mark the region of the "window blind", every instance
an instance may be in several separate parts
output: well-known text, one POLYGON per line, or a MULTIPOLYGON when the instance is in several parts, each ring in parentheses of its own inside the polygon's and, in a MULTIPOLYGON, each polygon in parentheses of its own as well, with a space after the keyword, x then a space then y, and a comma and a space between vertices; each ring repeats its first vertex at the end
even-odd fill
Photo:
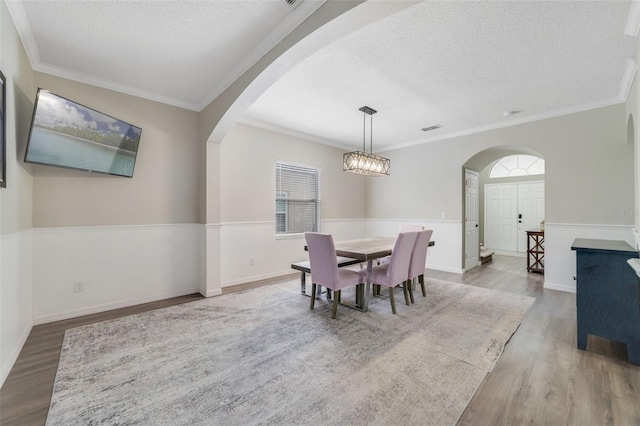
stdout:
POLYGON ((280 162, 276 162, 276 183, 275 208, 276 234, 293 234, 319 231, 320 213, 320 188, 319 169, 280 162))

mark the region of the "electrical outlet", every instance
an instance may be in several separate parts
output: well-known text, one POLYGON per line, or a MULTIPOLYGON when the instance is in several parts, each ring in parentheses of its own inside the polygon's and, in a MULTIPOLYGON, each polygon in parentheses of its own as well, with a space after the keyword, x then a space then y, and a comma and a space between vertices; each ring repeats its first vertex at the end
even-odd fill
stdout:
POLYGON ((250 266, 254 266, 255 264, 254 258, 249 258, 249 264, 250 266))
POLYGON ((446 219, 446 212, 441 212, 441 219, 446 219))
POLYGON ((84 289, 83 282, 74 282, 73 285, 73 292, 75 293, 79 293, 84 291, 84 289))

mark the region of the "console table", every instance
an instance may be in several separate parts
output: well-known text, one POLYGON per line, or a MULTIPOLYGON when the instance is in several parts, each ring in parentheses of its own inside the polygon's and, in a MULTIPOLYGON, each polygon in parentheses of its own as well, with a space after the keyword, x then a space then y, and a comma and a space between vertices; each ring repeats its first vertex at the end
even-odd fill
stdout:
POLYGON ((632 364, 640 365, 640 279, 626 261, 631 258, 639 258, 638 251, 625 242, 616 240, 575 239, 571 248, 576 251, 577 273, 576 301, 577 309, 577 345, 579 349, 586 350, 588 334, 591 334, 626 343, 629 360, 632 364))
POLYGON ((534 229, 532 230, 526 231, 527 235, 527 272, 537 272, 544 273, 544 231, 539 229, 534 229))

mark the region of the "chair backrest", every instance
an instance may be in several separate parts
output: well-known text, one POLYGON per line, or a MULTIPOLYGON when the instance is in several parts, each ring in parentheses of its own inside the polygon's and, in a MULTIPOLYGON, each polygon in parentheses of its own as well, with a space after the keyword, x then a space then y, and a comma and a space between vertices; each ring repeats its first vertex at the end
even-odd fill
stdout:
POLYGON ((418 233, 412 252, 409 268, 409 278, 412 279, 424 274, 426 265, 426 258, 429 242, 433 234, 433 230, 425 230, 418 233))
POLYGON ((406 233, 399 233, 394 245, 389 264, 387 276, 392 283, 398 284, 408 279, 409 264, 411 259, 411 255, 418 233, 416 232, 408 232, 406 233))
POLYGON ((399 233, 415 232, 419 232, 424 230, 424 226, 420 225, 405 224, 401 224, 399 228, 399 233))
POLYGON ((307 232, 305 235, 310 262, 312 283, 333 289, 338 282, 338 271, 335 246, 332 235, 326 234, 307 232))

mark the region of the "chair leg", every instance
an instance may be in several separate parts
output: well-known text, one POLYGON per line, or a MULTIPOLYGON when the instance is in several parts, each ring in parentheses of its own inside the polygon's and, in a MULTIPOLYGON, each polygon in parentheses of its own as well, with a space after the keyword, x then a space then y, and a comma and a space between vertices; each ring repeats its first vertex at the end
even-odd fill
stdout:
POLYGON ((409 299, 408 289, 407 285, 407 281, 405 281, 402 286, 405 300, 405 304, 408 305, 410 304, 409 299))
POLYGON ((413 279, 409 279, 407 282, 410 299, 411 303, 414 304, 415 302, 413 291, 413 279))
POLYGON ((312 283, 312 288, 311 295, 310 300, 311 298, 310 305, 310 309, 314 309, 315 297, 316 289, 317 287, 315 283, 312 283))
POLYGON ((332 311, 331 318, 334 319, 336 318, 337 310, 338 305, 340 296, 341 290, 338 290, 334 292, 337 293, 333 296, 335 296, 333 300, 332 311))
POLYGON ((421 285, 421 286, 423 297, 426 297, 426 292, 424 279, 424 275, 420 275, 418 278, 419 282, 421 285))
POLYGON ((396 309, 396 307, 394 297, 394 287, 389 287, 389 293, 390 297, 389 297, 393 314, 397 314, 396 309))

